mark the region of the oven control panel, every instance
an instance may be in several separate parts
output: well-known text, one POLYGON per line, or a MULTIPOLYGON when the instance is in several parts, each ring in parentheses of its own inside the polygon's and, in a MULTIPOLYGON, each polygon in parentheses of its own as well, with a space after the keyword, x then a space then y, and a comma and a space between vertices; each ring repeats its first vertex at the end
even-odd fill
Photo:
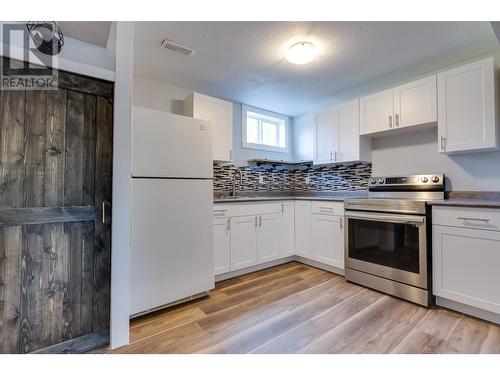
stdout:
POLYGON ((370 178, 368 185, 370 190, 376 190, 382 188, 385 190, 405 190, 409 189, 414 190, 427 190, 426 185, 432 190, 444 189, 444 174, 426 174, 424 175, 398 176, 375 177, 370 178))

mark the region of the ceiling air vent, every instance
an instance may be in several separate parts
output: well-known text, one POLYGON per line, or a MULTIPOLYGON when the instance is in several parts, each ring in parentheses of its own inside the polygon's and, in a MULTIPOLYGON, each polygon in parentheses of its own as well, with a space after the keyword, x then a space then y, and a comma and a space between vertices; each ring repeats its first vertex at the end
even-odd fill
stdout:
POLYGON ((174 52, 180 54, 187 56, 192 56, 195 52, 196 51, 192 49, 181 45, 167 39, 164 39, 161 44, 163 48, 174 52))

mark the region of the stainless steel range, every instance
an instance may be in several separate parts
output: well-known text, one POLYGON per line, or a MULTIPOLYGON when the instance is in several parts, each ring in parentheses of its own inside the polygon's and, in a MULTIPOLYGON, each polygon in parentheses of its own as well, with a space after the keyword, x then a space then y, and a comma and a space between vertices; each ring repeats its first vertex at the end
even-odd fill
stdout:
POLYGON ((346 226, 345 257, 345 272, 347 280, 426 306, 432 305, 431 270, 431 211, 425 201, 444 198, 444 174, 432 174, 397 177, 374 177, 369 180, 369 199, 350 199, 345 201, 346 226))

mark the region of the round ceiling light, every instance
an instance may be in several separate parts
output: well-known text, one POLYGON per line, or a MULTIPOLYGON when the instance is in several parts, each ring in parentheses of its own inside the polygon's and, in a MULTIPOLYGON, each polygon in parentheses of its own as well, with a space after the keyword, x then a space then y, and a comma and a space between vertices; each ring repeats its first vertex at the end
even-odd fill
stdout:
POLYGON ((312 43, 303 41, 294 44, 289 47, 285 52, 285 58, 290 62, 296 64, 305 64, 310 62, 316 58, 319 53, 319 49, 312 43))

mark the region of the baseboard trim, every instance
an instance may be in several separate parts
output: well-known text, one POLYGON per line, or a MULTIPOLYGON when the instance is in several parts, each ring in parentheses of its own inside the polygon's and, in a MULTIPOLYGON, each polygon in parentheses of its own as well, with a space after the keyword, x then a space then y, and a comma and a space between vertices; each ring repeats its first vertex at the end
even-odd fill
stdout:
POLYGON ((34 351, 29 354, 79 354, 84 353, 103 346, 109 345, 109 338, 110 334, 109 330, 105 330, 100 332, 90 334, 82 336, 57 344, 35 351, 34 351))
POLYGON ((468 315, 487 321, 492 322, 496 324, 500 324, 500 314, 493 313, 488 311, 467 305, 454 301, 444 298, 436 296, 436 305, 468 315))

